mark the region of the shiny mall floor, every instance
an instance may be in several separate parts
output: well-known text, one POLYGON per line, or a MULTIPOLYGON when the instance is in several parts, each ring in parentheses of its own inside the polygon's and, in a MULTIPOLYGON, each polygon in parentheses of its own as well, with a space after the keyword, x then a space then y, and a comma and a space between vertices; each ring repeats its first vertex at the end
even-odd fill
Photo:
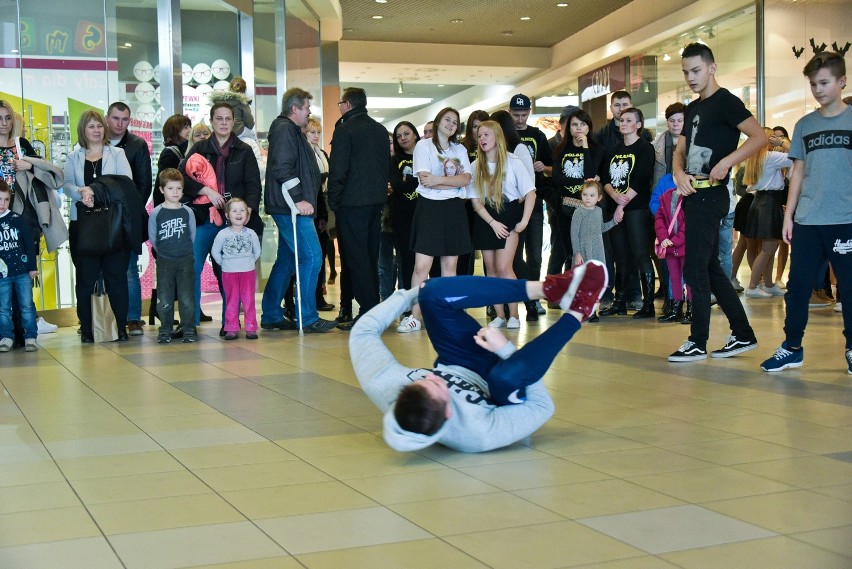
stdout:
MULTIPOLYGON (((811 309, 804 368, 769 376, 757 367, 782 342, 783 302, 778 299, 743 299, 759 337, 760 349, 733 359, 670 365, 664 357, 686 338, 686 326, 620 318, 584 326, 544 377, 556 403, 556 414, 535 436, 507 448, 483 454, 463 454, 439 447, 405 455, 388 449, 380 438, 380 415, 359 389, 348 359, 347 332, 299 337, 293 332, 263 332, 259 341, 222 342, 217 321, 203 326, 198 344, 158 346, 153 327, 131 342, 82 346, 73 327, 39 338, 40 351, 0 353, 0 567, 6 569, 210 567, 255 569, 538 568, 852 568, 852 377, 846 373, 841 315, 830 308, 811 309)), ((388 331, 384 338, 403 363, 428 367, 433 356, 425 332, 403 335, 388 331)), ((557 317, 554 311, 508 335, 523 343, 557 317)), ((721 346, 727 334, 721 312, 713 310, 711 349, 721 346)))

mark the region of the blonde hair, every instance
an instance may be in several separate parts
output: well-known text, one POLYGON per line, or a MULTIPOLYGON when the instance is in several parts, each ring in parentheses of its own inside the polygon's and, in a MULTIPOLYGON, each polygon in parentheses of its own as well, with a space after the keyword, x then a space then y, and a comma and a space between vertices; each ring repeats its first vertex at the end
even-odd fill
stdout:
MULTIPOLYGON (((745 167, 745 172, 743 178, 743 183, 747 185, 754 185, 759 181, 764 171, 765 159, 767 152, 773 147, 768 143, 757 152, 746 160, 745 167)), ((771 129, 763 127, 768 137, 774 133, 771 129)))
POLYGON ((89 109, 82 114, 78 122, 77 128, 78 144, 82 147, 88 149, 89 147, 89 143, 85 136, 86 128, 90 122, 94 121, 100 123, 104 129, 104 139, 106 138, 107 126, 105 119, 100 111, 93 109, 89 109))
POLYGON ((192 127, 189 139, 189 143, 187 149, 187 154, 196 143, 195 138, 202 130, 206 130, 208 134, 208 138, 212 135, 212 131, 204 122, 199 122, 192 127))
POLYGON ((9 102, 3 99, 0 99, 0 107, 4 108, 10 113, 11 117, 11 129, 9 135, 10 139, 16 137, 20 136, 21 125, 19 125, 18 116, 19 116, 9 102))
POLYGON ((224 207, 224 212, 225 210, 226 215, 229 215, 232 207, 239 203, 243 203, 248 211, 248 206, 246 202, 242 199, 238 197, 233 197, 227 201, 224 207))
POLYGON ((588 179, 584 181, 581 192, 589 187, 595 187, 599 199, 603 196, 603 190, 602 186, 600 182, 594 179, 588 179))
POLYGON ((493 173, 489 170, 488 158, 485 152, 477 145, 477 151, 474 188, 478 196, 499 212, 503 209, 503 184, 506 173, 508 156, 505 137, 501 127, 496 121, 488 120, 480 123, 478 133, 484 128, 491 130, 495 137, 496 149, 496 159, 493 173))
POLYGON ((309 117, 306 126, 306 130, 311 130, 311 128, 316 128, 321 134, 322 130, 322 126, 319 120, 313 117, 309 117))

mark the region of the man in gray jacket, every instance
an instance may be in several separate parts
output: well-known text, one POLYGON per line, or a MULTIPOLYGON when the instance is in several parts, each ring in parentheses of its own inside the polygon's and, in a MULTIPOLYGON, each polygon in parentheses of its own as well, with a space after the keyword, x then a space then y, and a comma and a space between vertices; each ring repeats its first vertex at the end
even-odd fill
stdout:
POLYGON ((384 413, 383 432, 386 443, 397 451, 416 451, 436 443, 464 452, 483 452, 509 445, 532 434, 553 415, 554 405, 541 379, 558 353, 593 312, 606 285, 607 273, 602 263, 590 261, 562 275, 550 275, 543 282, 470 276, 429 279, 419 289, 399 290, 362 317, 353 329, 350 339, 350 355, 356 375, 367 396, 384 413), (463 310, 488 304, 536 300, 543 298, 556 302, 565 312, 556 323, 518 351, 497 329, 482 326, 463 310), (397 362, 381 339, 382 332, 418 301, 421 308, 429 337, 438 355, 433 368, 409 368, 397 362))
POLYGON ((327 332, 336 326, 336 322, 319 318, 314 294, 322 261, 322 254, 313 219, 316 215, 317 201, 321 186, 319 169, 315 155, 302 131, 309 118, 311 94, 295 86, 285 92, 282 99, 282 112, 272 123, 268 132, 269 146, 264 197, 265 212, 272 217, 279 230, 277 257, 269 275, 262 299, 261 328, 267 330, 296 328, 297 324, 285 318, 281 304, 295 270, 295 262, 299 263, 301 290, 309 292, 301 296, 301 315, 303 331, 307 333, 327 332), (290 208, 281 191, 288 191, 299 213, 294 227, 290 208), (298 243, 299 259, 295 258, 294 233, 298 243), (285 181, 290 190, 281 190, 285 181))

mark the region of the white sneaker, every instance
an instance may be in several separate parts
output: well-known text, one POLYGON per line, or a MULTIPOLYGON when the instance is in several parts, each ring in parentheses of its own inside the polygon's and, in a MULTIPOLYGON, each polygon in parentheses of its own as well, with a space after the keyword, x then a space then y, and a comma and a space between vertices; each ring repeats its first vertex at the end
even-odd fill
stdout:
POLYGON ((507 322, 506 325, 507 329, 519 329, 520 327, 520 323, 519 319, 514 317, 510 317, 507 322))
POLYGON ((25 351, 28 352, 32 352, 37 351, 38 347, 37 348, 36 340, 33 338, 29 338, 25 339, 25 351))
POLYGON ((47 334, 55 332, 58 328, 58 326, 54 324, 47 322, 43 317, 39 317, 37 321, 37 334, 47 334))
POLYGON ((777 296, 784 296, 785 293, 777 286, 774 282, 772 287, 767 287, 764 285, 759 286, 760 289, 774 297, 777 296))
POLYGON ((759 287, 755 288, 747 288, 745 291, 745 296, 749 298, 771 298, 773 295, 759 287))
POLYGON ((842 303, 839 301, 835 303, 833 309, 834 312, 842 312, 842 303))
POLYGON ((12 348, 13 344, 13 340, 10 338, 2 338, 0 341, 0 352, 9 352, 12 348))
POLYGON ((493 328, 501 328, 505 326, 506 324, 506 320, 500 317, 495 317, 488 325, 488 327, 493 328))
POLYGON ((422 330, 422 325, 420 321, 412 315, 410 315, 405 317, 397 328, 397 332, 402 333, 406 333, 418 331, 422 330))

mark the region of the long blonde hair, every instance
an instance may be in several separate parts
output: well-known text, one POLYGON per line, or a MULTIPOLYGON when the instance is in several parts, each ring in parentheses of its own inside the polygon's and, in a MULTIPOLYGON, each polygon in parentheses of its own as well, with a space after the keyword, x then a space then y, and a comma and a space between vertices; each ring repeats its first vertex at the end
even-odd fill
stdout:
POLYGON ((506 173, 506 166, 508 155, 505 137, 501 127, 496 121, 488 120, 479 124, 479 132, 484 128, 491 130, 494 134, 496 145, 496 159, 493 173, 490 171, 487 154, 477 145, 477 151, 474 187, 478 196, 483 199, 497 211, 501 211, 503 207, 503 184, 506 173))
MULTIPOLYGON (((754 185, 759 181, 764 172, 765 158, 768 151, 772 149, 771 144, 767 144, 756 153, 747 159, 745 165, 745 172, 743 178, 743 183, 747 185, 754 185)), ((773 134, 772 130, 768 128, 763 128, 769 137, 773 134)))

